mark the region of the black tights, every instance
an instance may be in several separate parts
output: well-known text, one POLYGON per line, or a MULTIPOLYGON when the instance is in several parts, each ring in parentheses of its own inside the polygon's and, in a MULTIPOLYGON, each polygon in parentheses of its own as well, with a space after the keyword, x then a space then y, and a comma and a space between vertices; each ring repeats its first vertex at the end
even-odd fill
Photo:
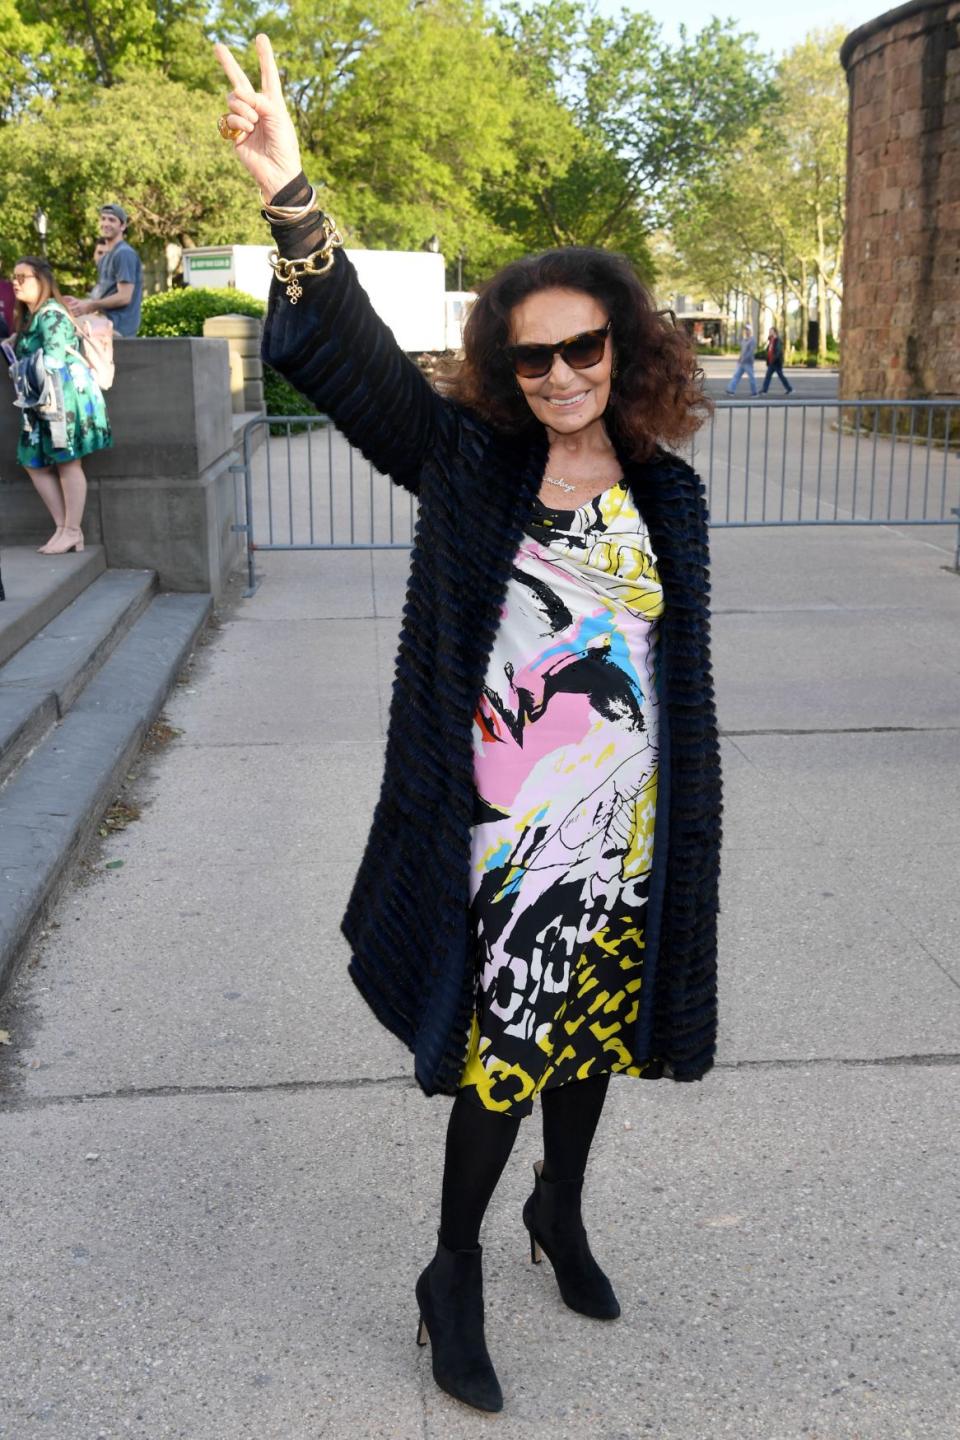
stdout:
MULTIPOLYGON (((461 1092, 453 1102, 448 1126, 442 1190, 440 1233, 442 1243, 450 1249, 469 1249, 478 1245, 481 1222, 513 1147, 521 1121, 484 1108, 461 1092)), ((581 1179, 606 1096, 609 1075, 603 1074, 542 1092, 544 1156, 543 1177, 549 1181, 581 1179)))

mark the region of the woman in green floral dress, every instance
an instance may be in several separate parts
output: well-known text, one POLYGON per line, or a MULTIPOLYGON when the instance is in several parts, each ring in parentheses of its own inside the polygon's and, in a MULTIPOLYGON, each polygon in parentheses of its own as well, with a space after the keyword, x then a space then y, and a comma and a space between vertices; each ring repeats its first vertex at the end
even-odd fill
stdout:
POLYGON ((52 383, 53 412, 25 409, 17 454, 18 463, 24 465, 53 520, 56 531, 40 551, 48 555, 83 550, 82 520, 87 486, 81 458, 113 444, 106 408, 101 388, 82 357, 76 328, 64 304, 49 263, 37 257, 22 257, 15 265, 13 279, 16 301, 16 356, 22 361, 42 350, 45 370, 52 383))

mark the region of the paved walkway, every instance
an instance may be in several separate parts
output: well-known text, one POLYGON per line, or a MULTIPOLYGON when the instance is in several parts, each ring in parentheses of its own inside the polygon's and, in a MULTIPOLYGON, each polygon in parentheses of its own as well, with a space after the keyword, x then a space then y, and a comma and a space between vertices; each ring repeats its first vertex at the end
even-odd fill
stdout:
POLYGON ((531 1268, 519 1214, 539 1147, 535 1120, 524 1130, 486 1225, 489 1339, 507 1398, 503 1416, 485 1421, 436 1392, 415 1335, 414 1277, 433 1247, 446 1101, 426 1101, 411 1083, 408 1056, 368 1015, 348 980, 337 925, 376 794, 406 556, 397 554, 265 555, 261 588, 225 619, 167 710, 180 735, 142 762, 130 789, 143 815, 93 855, 0 1021, 11 1041, 0 1049, 0 1141, 6 1161, 0 1239, 4 1363, 0 1369, 0 1435, 6 1440, 339 1440, 474 1437, 624 1440, 946 1440, 960 1431, 956 1119, 960 1102, 960 765, 960 580, 947 572, 953 538, 947 531, 723 532, 715 536, 716 647, 727 791, 722 923, 723 1021, 719 1068, 699 1087, 616 1081, 598 1139, 587 1199, 596 1249, 616 1281, 625 1316, 607 1328, 564 1310, 547 1267, 531 1268))

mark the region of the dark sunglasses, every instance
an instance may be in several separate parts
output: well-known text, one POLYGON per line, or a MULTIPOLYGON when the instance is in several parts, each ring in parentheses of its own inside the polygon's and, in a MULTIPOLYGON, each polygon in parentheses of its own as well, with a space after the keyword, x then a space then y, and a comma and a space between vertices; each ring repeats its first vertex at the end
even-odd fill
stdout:
POLYGON ((606 336, 611 331, 612 321, 608 321, 602 328, 581 333, 552 345, 544 344, 523 344, 504 347, 504 352, 508 357, 517 376, 523 378, 540 378, 547 375, 552 368, 555 355, 559 354, 571 369, 582 370, 598 364, 603 359, 606 336))

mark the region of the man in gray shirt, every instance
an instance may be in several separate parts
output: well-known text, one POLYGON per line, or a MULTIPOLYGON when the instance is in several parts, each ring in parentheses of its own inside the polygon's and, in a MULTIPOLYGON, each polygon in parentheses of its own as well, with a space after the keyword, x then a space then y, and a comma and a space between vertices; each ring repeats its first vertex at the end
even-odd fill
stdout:
POLYGON ((743 328, 738 362, 726 393, 732 396, 736 391, 740 380, 745 374, 749 382, 751 395, 755 397, 758 393, 754 371, 754 363, 756 344, 751 326, 747 323, 743 328))
POLYGON ((121 205, 110 203, 100 209, 101 242, 107 247, 98 263, 98 284, 87 299, 67 301, 71 312, 76 316, 97 312, 104 313, 111 320, 118 336, 135 337, 139 329, 143 288, 142 264, 137 253, 126 241, 125 234, 129 222, 127 213, 121 205))

